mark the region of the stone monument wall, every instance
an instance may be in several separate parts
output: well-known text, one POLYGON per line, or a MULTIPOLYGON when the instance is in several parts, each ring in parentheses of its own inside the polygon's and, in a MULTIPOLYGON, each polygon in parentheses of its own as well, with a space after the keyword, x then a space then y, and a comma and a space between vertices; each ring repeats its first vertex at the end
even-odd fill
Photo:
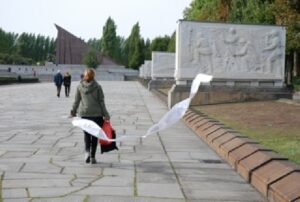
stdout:
POLYGON ((176 61, 175 78, 179 82, 193 79, 197 73, 204 73, 213 75, 215 81, 221 80, 228 81, 228 85, 235 85, 235 81, 240 82, 249 81, 251 86, 259 86, 261 82, 274 81, 274 86, 282 87, 284 79, 285 57, 285 48, 286 32, 285 27, 279 26, 247 25, 229 24, 186 21, 179 21, 178 24, 176 40, 176 61))
POLYGON ((152 71, 151 76, 154 80, 158 78, 158 79, 165 78, 174 78, 175 64, 175 53, 153 51, 152 54, 152 71))

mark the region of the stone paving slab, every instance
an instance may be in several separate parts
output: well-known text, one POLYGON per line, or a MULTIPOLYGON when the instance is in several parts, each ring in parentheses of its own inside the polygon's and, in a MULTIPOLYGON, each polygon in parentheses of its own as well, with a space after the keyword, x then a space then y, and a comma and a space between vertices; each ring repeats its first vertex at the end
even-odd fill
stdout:
MULTIPOLYGON (((136 139, 132 138, 118 143, 119 151, 115 151, 101 155, 98 147, 97 157, 98 163, 94 165, 84 164, 84 147, 83 134, 80 129, 72 127, 71 120, 66 118, 70 111, 74 97, 74 91, 78 83, 72 83, 71 95, 68 99, 63 95, 57 99, 55 86, 51 83, 34 84, 0 86, 1 93, 0 100, 0 173, 2 177, 2 192, 1 197, 4 202, 32 201, 36 202, 43 201, 90 201, 117 201, 169 202, 194 201, 246 201, 267 201, 264 197, 248 184, 235 172, 191 130, 184 123, 180 122, 173 127, 144 139, 136 139)), ((163 102, 137 82, 106 82, 100 82, 104 90, 107 107, 111 115, 111 121, 119 136, 124 135, 144 135, 149 127, 160 119, 168 110, 163 102)))

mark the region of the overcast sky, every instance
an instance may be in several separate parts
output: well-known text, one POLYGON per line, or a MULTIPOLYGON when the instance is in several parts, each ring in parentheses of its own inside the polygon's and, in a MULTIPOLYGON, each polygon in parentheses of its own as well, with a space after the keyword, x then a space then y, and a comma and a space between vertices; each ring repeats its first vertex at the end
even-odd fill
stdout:
POLYGON ((55 23, 61 26, 75 35, 86 40, 93 38, 100 38, 102 35, 102 28, 110 15, 117 25, 117 34, 125 37, 129 36, 132 26, 139 21, 142 37, 152 39, 158 36, 170 35, 176 28, 176 21, 183 18, 183 10, 189 5, 192 0, 0 0, 0 27, 6 31, 18 33, 26 32, 40 34, 53 37, 56 37, 57 32, 54 26, 55 23))

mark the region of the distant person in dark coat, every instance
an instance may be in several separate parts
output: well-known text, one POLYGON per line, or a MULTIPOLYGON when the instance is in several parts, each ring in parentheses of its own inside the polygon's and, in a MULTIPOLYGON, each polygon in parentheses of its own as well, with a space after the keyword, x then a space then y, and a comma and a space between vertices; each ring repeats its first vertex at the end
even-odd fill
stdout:
POLYGON ((56 75, 54 77, 54 82, 57 88, 57 97, 61 97, 60 96, 61 87, 63 82, 63 77, 61 73, 60 74, 60 70, 58 70, 56 75))
POLYGON ((69 72, 66 72, 64 76, 63 83, 65 87, 65 96, 68 97, 69 97, 70 92, 71 80, 71 74, 70 76, 69 72))

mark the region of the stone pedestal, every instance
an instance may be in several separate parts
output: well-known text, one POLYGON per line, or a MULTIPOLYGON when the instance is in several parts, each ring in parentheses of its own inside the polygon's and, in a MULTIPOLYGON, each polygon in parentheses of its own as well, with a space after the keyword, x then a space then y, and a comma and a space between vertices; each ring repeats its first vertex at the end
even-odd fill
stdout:
MULTIPOLYGON (((292 99, 292 93, 288 90, 284 88, 264 87, 253 87, 241 86, 237 87, 237 86, 232 87, 226 86, 211 86, 207 85, 205 86, 200 86, 198 92, 192 100, 191 105, 201 105, 214 104, 229 103, 240 102, 253 101, 272 100, 282 98, 292 99)), ((176 85, 174 84, 168 93, 168 107, 170 108, 176 104, 189 96, 190 92, 190 85, 176 85)))
POLYGON ((175 80, 170 78, 165 78, 167 79, 159 79, 151 80, 148 84, 148 90, 163 88, 171 88, 174 83, 175 85, 175 80))
POLYGON ((293 96, 293 100, 298 101, 300 102, 300 92, 294 92, 293 96))

